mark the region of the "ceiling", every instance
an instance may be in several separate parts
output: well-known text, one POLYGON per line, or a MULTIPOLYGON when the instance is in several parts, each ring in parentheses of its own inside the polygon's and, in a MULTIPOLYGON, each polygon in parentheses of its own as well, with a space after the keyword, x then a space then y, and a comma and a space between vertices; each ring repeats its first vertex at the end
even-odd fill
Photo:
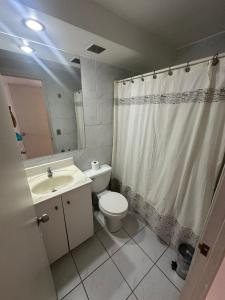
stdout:
POLYGON ((139 73, 147 72, 155 68, 169 66, 173 61, 177 49, 201 39, 225 30, 225 1, 219 0, 102 0, 67 0, 67 5, 61 0, 0 0, 1 5, 0 16, 0 49, 21 53, 18 46, 23 43, 23 39, 28 40, 30 45, 35 49, 35 56, 40 58, 63 63, 70 63, 71 59, 75 57, 83 56, 139 73), (33 32, 26 28, 22 21, 26 18, 37 18, 45 25, 46 30, 39 33, 33 32), (107 49, 99 55, 89 53, 85 50, 94 43, 107 49))
POLYGON ((225 30, 225 0, 96 0, 94 1, 121 17, 134 24, 142 28, 163 38, 177 48, 183 47, 185 45, 196 41, 225 30))
POLYGON ((118 44, 87 31, 72 25, 59 19, 18 4, 14 1, 1 1, 0 20, 0 49, 21 53, 19 45, 23 44, 23 40, 29 41, 29 45, 35 50, 35 56, 44 59, 64 63, 70 62, 75 57, 83 56, 87 57, 123 68, 137 72, 147 66, 140 54, 133 50, 118 44), (25 27, 22 19, 29 18, 36 18, 44 24, 46 30, 40 33, 34 32, 25 27), (86 49, 93 43, 95 43, 107 49, 100 55, 93 54, 86 51, 86 49))

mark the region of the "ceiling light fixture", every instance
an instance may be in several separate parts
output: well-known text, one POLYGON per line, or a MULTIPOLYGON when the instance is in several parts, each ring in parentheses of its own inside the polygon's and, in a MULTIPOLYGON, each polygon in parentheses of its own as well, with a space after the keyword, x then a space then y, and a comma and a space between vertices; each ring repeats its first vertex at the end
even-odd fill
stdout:
POLYGON ((34 51, 30 46, 26 45, 21 45, 23 46, 19 46, 20 49, 27 54, 30 54, 34 52, 34 51))
POLYGON ((32 30, 37 32, 42 31, 45 29, 44 25, 42 24, 38 21, 34 19, 28 19, 24 20, 24 22, 25 26, 32 30))

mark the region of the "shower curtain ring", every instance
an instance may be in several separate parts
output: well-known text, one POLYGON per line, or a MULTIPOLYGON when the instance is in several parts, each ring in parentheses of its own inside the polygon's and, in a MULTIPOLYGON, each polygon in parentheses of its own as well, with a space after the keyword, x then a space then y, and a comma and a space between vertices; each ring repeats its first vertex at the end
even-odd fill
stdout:
POLYGON ((155 70, 154 69, 153 79, 156 79, 157 77, 156 72, 155 74, 155 70))
POLYGON ((185 68, 185 72, 189 72, 190 70, 189 62, 187 62, 187 64, 185 68))
POLYGON ((173 70, 172 72, 171 67, 169 67, 168 74, 170 76, 174 75, 173 74, 173 70))
POLYGON ((212 66, 216 66, 219 62, 218 53, 216 53, 213 57, 212 62, 212 66))
POLYGON ((144 83, 144 76, 142 76, 141 79, 144 83))
POLYGON ((126 83, 124 79, 123 81, 123 85, 126 85, 126 83))
POLYGON ((134 83, 134 81, 132 77, 131 79, 131 83, 134 83))

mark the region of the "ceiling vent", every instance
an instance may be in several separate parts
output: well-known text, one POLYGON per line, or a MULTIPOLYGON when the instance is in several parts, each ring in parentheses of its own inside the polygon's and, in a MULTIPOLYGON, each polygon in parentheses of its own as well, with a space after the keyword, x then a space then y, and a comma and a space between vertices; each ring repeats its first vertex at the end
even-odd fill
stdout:
POLYGON ((93 44, 85 50, 87 50, 87 51, 97 54, 99 54, 106 50, 106 49, 102 47, 95 44, 93 44))
POLYGON ((80 64, 80 59, 79 58, 75 58, 70 61, 73 63, 80 64))

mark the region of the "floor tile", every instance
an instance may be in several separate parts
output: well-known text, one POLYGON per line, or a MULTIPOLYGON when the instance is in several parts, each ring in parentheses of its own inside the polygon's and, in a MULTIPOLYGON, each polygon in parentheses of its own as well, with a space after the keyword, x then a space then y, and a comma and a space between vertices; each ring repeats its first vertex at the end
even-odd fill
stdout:
POLYGON ((84 281, 84 284, 90 300, 124 300, 128 297, 131 292, 130 288, 128 286, 114 264, 111 259, 107 261, 84 281))
POLYGON ((67 254, 61 258, 51 265, 51 268, 57 294, 59 299, 60 299, 64 296, 80 283, 80 279, 76 269, 75 265, 71 256, 71 254, 67 254))
POLYGON ((85 292, 82 284, 78 284, 80 285, 78 286, 65 297, 64 296, 63 300, 88 300, 88 299, 85 292))
POLYGON ((148 272, 153 265, 153 263, 148 257, 138 246, 132 239, 131 241, 130 241, 126 244, 112 256, 113 261, 114 261, 128 283, 131 288, 134 289, 147 272, 148 272))
POLYGON ((127 242, 130 238, 126 232, 122 229, 114 233, 110 233, 107 229, 103 229, 103 230, 97 232, 96 234, 97 236, 104 246, 109 254, 109 255, 113 255, 119 248, 127 242))
POLYGON ((171 265, 172 260, 177 260, 177 255, 176 251, 170 248, 168 248, 164 254, 162 256, 157 263, 158 266, 165 274, 170 280, 171 281, 175 284, 177 288, 181 291, 183 287, 185 282, 182 278, 178 276, 176 272, 172 270, 171 265))
POLYGON ((134 291, 139 300, 178 300, 180 295, 180 293, 179 292, 160 270, 155 266, 152 269, 141 282, 138 286, 134 291))
POLYGON ((137 299, 134 294, 132 294, 126 299, 129 300, 137 300, 137 299))
POLYGON ((126 231, 127 231, 129 235, 133 237, 134 236, 145 226, 145 224, 143 220, 135 214, 133 213, 128 213, 127 215, 122 221, 123 226, 126 231))
POLYGON ((163 254, 168 247, 168 246, 160 242, 155 233, 152 231, 147 227, 146 227, 140 231, 134 238, 134 239, 140 246, 150 257, 154 262, 163 254))
POLYGON ((77 267, 82 279, 86 278, 93 271, 106 260, 110 257, 109 256, 104 248, 98 240, 96 236, 93 236, 93 237, 89 239, 72 251, 72 254, 75 260, 77 267))

